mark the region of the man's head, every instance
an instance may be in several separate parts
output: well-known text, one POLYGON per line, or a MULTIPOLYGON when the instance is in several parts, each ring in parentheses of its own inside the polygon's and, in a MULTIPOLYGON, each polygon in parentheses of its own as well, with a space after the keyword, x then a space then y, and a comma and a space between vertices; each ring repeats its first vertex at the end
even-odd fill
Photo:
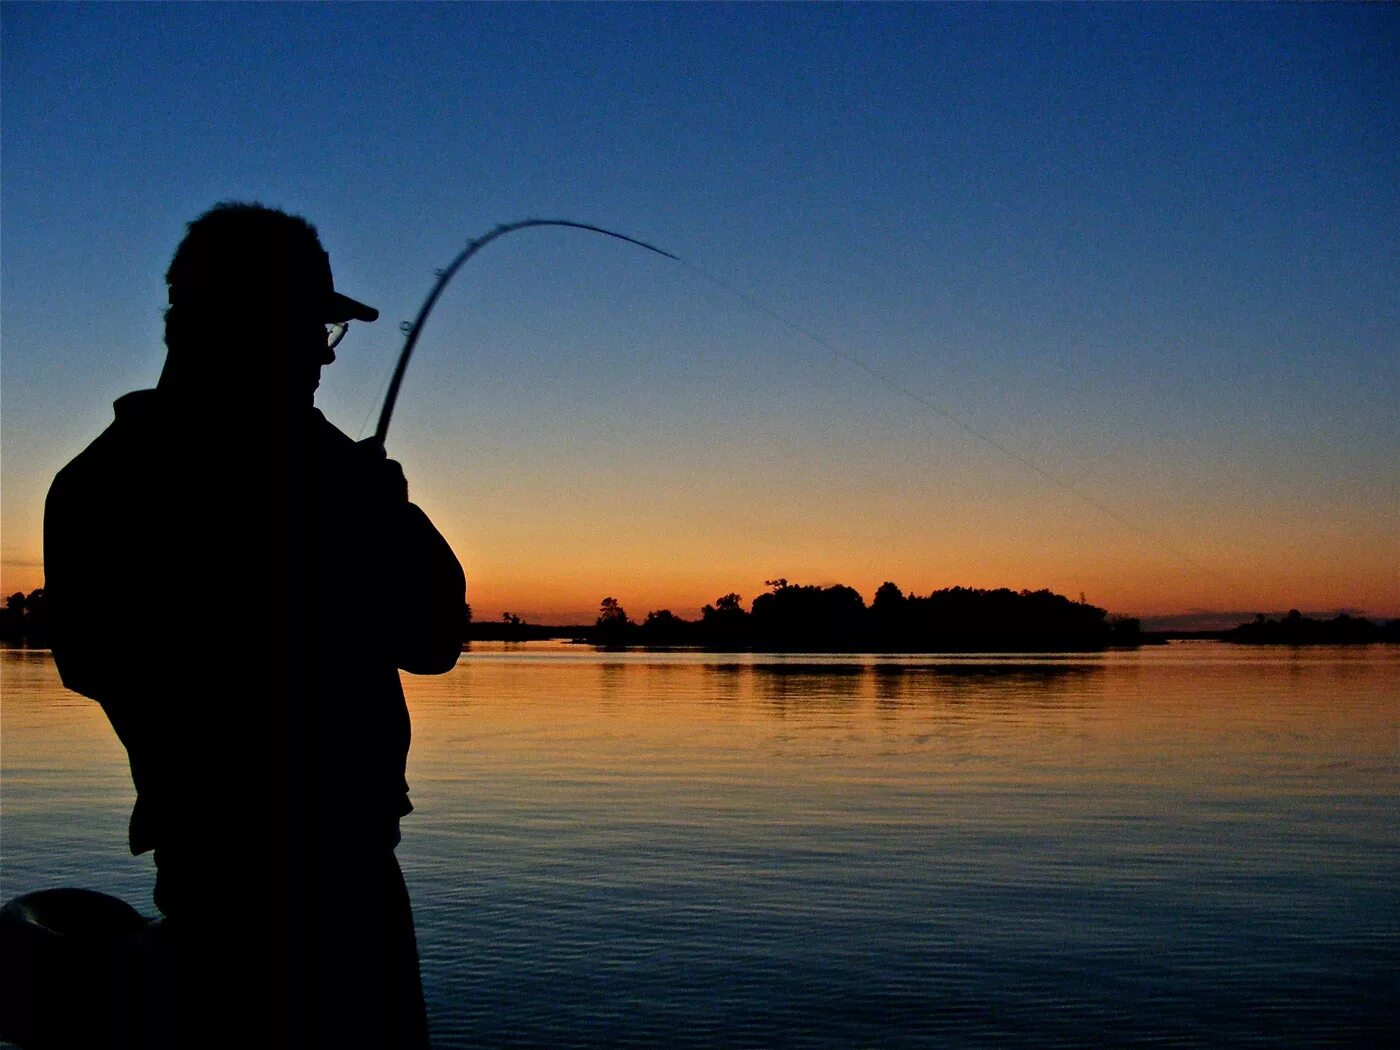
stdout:
POLYGON ((378 311, 335 291, 328 257, 313 226, 304 219, 257 204, 222 203, 191 222, 166 274, 170 307, 166 314, 167 372, 173 368, 183 379, 262 393, 274 398, 310 399, 319 380, 320 369, 335 359, 327 345, 327 324, 376 320, 378 311))

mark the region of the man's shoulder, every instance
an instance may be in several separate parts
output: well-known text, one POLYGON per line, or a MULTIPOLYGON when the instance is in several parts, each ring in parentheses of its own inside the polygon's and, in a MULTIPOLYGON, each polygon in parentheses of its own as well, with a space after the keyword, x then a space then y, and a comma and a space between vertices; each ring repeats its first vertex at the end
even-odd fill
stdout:
POLYGON ((347 451, 355 446, 355 440, 328 420, 320 410, 313 408, 311 412, 312 428, 318 439, 327 447, 337 451, 347 451))
POLYGON ((124 395, 114 403, 115 417, 86 447, 57 472, 49 493, 111 480, 112 472, 123 462, 136 458, 148 430, 150 417, 155 411, 154 390, 140 390, 124 395))

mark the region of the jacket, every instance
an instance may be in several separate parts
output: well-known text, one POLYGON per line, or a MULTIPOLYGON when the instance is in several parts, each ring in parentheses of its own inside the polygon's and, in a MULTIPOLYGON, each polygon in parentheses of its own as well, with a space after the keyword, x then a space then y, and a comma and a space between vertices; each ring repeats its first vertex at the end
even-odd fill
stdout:
POLYGON ((52 649, 64 685, 100 703, 127 751, 137 796, 129 830, 132 853, 161 848, 213 857, 254 846, 316 842, 318 848, 397 843, 398 819, 411 809, 404 772, 411 728, 398 672, 443 673, 456 664, 463 638, 465 579, 454 553, 423 512, 385 480, 384 466, 308 406, 241 434, 156 389, 119 398, 113 423, 54 478, 45 510, 45 592, 52 616, 52 649))

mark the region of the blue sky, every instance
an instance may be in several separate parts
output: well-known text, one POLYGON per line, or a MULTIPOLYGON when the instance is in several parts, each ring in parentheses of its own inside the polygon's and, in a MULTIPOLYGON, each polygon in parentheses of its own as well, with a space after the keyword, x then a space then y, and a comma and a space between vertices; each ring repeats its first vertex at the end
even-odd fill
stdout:
POLYGON ((342 287, 385 311, 379 325, 355 327, 323 386, 322 408, 351 434, 375 408, 400 338, 433 278, 468 238, 517 217, 560 216, 616 227, 674 251, 1036 462, 1140 527, 1134 531, 689 271, 596 237, 532 230, 494 244, 466 268, 431 321, 403 394, 389 447, 465 561, 478 609, 575 616, 609 592, 640 609, 669 603, 683 614, 731 588, 750 596, 767 575, 872 588, 887 576, 920 592, 950 584, 1049 586, 1128 612, 1347 606, 1400 615, 1400 353, 1400 10, 1392 6, 1036 5, 37 5, 4 3, 0 170, 5 590, 36 582, 42 494, 52 473, 110 419, 110 401, 158 375, 164 268, 186 222, 219 198, 259 199, 304 214, 320 227, 342 287))

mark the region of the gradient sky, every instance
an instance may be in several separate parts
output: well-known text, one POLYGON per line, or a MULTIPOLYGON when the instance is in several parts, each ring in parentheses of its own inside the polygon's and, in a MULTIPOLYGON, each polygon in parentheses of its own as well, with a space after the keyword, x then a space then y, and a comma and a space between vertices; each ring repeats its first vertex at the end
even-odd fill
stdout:
POLYGON ((110 421, 113 398, 154 382, 161 362, 162 273, 187 221, 219 199, 256 199, 306 215, 320 227, 342 289, 384 311, 379 324, 354 326, 322 384, 321 408, 353 437, 370 427, 402 336, 434 277, 467 240, 502 222, 539 215, 608 225, 674 251, 1108 507, 1110 515, 693 272, 615 242, 571 231, 524 231, 490 246, 464 269, 429 322, 406 382, 388 446, 463 561, 478 618, 510 610, 540 622, 590 619, 604 594, 637 615, 666 605, 684 616, 731 589, 751 600, 767 577, 857 586, 868 600, 883 579, 921 593, 947 585, 1046 587, 1128 614, 1343 608, 1400 616, 1400 6, 81 5, 5 3, 0 9, 3 401, 3 591, 40 585, 42 497, 54 472, 110 421))

